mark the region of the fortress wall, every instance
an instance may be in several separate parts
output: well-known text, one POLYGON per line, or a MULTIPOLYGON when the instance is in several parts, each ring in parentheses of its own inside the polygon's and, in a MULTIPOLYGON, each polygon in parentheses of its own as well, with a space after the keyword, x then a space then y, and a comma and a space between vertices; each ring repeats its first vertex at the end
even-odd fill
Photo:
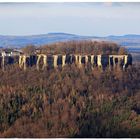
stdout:
POLYGON ((5 65, 5 56, 0 57, 2 58, 1 63, 1 67, 3 71, 4 71, 6 63, 5 65))
POLYGON ((98 67, 101 67, 102 66, 101 59, 101 55, 97 55, 97 63, 98 67))
POLYGON ((14 57, 10 56, 1 56, 0 59, 0 69, 1 67, 4 71, 6 65, 10 65, 13 64, 18 63, 19 59, 19 57, 17 56, 12 56, 14 57))
POLYGON ((2 70, 2 57, 0 55, 0 67, 2 70))
MULTIPOLYGON (((87 65, 86 64, 88 63, 89 59, 88 55, 82 55, 81 58, 81 64, 87 65)), ((79 63, 80 63, 80 62, 79 61, 79 63)))
POLYGON ((101 64, 103 68, 106 68, 109 64, 109 56, 107 55, 101 55, 101 64))
POLYGON ((128 56, 126 54, 124 57, 124 64, 126 65, 128 62, 128 56))
POLYGON ((53 55, 47 55, 47 67, 52 68, 54 67, 54 59, 53 55))
POLYGON ((64 67, 66 63, 65 64, 66 60, 66 55, 63 55, 62 58, 62 67, 64 67))
POLYGON ((29 56, 25 55, 15 56, 11 57, 11 56, 2 57, 1 55, 0 60, 0 68, 3 68, 3 70, 5 66, 11 64, 18 63, 20 68, 23 68, 25 71, 27 67, 32 67, 30 66, 36 65, 37 69, 43 69, 47 67, 52 67, 57 68, 59 64, 61 67, 65 66, 66 64, 70 64, 74 63, 80 68, 81 68, 83 64, 87 64, 89 61, 92 67, 93 66, 97 64, 98 67, 104 68, 108 66, 110 67, 114 67, 118 66, 122 68, 125 68, 129 66, 127 65, 132 65, 132 56, 130 55, 74 55, 47 55, 42 54, 38 55, 33 55, 29 56))
POLYGON ((21 69, 22 61, 22 56, 19 56, 19 66, 21 69))
POLYGON ((24 67, 24 62, 25 64, 24 60, 25 62, 24 56, 20 56, 19 61, 19 67, 22 68, 24 67))
POLYGON ((57 63, 58 57, 58 55, 53 55, 53 64, 54 68, 57 68, 58 67, 57 63))
POLYGON ((25 71, 27 67, 30 66, 30 56, 25 55, 21 55, 20 57, 19 55, 19 67, 24 69, 25 71))
POLYGON ((37 58, 39 58, 35 55, 31 55, 30 58, 30 66, 36 65, 37 63, 37 58))
POLYGON ((75 64, 80 68, 82 65, 82 57, 84 56, 80 55, 74 55, 75 59, 75 64))
POLYGON ((25 71, 27 68, 28 65, 29 67, 29 57, 28 56, 24 56, 23 59, 23 67, 25 71))
POLYGON ((82 66, 82 61, 81 63, 82 57, 80 54, 78 57, 78 67, 81 68, 82 66))
POLYGON ((113 67, 113 56, 109 56, 109 67, 113 67))
POLYGON ((81 56, 81 63, 84 64, 85 64, 85 56, 81 56))
POLYGON ((114 67, 115 67, 120 64, 123 63, 124 59, 124 55, 109 55, 109 66, 114 67))
POLYGON ((94 62, 94 55, 91 55, 91 63, 93 66, 94 62))
POLYGON ((66 57, 64 58, 65 60, 65 64, 72 64, 70 63, 74 60, 72 60, 72 56, 68 54, 64 56, 66 57))
POLYGON ((85 62, 87 65, 88 61, 88 55, 85 55, 85 62))
POLYGON ((47 67, 47 55, 44 55, 43 57, 43 61, 44 65, 43 63, 43 69, 47 67))
POLYGON ((79 65, 78 64, 78 55, 75 55, 75 64, 79 65))
POLYGON ((19 60, 19 56, 14 56, 14 63, 18 64, 19 60))
POLYGON ((71 57, 71 64, 76 62, 76 60, 75 55, 70 55, 71 57))
POLYGON ((39 54, 37 60, 36 65, 38 71, 40 68, 39 63, 42 56, 40 55, 39 54))
MULTIPOLYGON (((45 69, 46 68, 48 64, 47 63, 47 55, 41 54, 39 55, 38 56, 38 57, 33 56, 29 59, 31 59, 31 62, 33 62, 34 65, 36 65, 38 71, 40 69, 45 69)), ((31 64, 31 65, 32 65, 33 64, 31 64)))
POLYGON ((57 62, 57 66, 62 66, 62 55, 58 55, 57 62))

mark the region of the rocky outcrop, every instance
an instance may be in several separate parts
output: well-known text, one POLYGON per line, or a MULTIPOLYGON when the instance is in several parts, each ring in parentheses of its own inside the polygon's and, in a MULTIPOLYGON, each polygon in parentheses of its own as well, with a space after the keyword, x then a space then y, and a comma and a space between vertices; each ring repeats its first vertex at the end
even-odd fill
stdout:
POLYGON ((107 67, 114 68, 115 68, 118 66, 123 69, 127 68, 130 65, 132 65, 132 57, 130 54, 126 55, 87 55, 74 54, 64 55, 58 54, 60 55, 53 55, 39 54, 37 55, 29 55, 11 56, 1 56, 0 59, 0 65, 3 70, 6 65, 10 65, 16 63, 18 63, 20 68, 26 70, 28 66, 29 67, 36 66, 37 70, 44 69, 48 67, 53 68, 51 67, 56 68, 59 66, 64 67, 65 65, 69 65, 73 63, 75 63, 76 66, 77 64, 77 67, 81 68, 86 65, 89 64, 90 64, 91 67, 98 67, 104 69, 107 67))

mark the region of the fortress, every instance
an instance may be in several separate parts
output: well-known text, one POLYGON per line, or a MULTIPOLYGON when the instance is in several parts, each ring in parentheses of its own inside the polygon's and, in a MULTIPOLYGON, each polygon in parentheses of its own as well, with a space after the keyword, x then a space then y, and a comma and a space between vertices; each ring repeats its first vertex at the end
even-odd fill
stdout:
POLYGON ((132 65, 132 57, 130 54, 124 55, 96 55, 88 54, 90 55, 78 54, 69 54, 63 55, 59 54, 55 55, 49 54, 41 54, 31 55, 27 55, 21 54, 23 55, 5 56, 0 56, 0 68, 4 70, 7 65, 16 64, 22 69, 25 70, 29 67, 35 66, 37 69, 38 70, 44 69, 48 67, 49 68, 56 68, 60 66, 63 67, 66 65, 72 64, 74 63, 79 68, 83 68, 81 67, 89 64, 89 65, 94 68, 95 67, 99 67, 103 69, 107 68, 108 67, 113 69, 113 68, 117 67, 117 66, 123 70, 124 70, 130 65, 132 65))

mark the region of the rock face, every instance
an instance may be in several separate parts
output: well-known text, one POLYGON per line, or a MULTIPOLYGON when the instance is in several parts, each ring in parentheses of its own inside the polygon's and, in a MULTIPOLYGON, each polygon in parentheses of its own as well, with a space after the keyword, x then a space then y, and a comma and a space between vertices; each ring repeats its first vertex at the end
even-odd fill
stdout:
POLYGON ((17 63, 18 64, 20 68, 25 70, 29 67, 36 66, 36 67, 38 70, 48 68, 46 67, 52 68, 56 68, 60 66, 63 67, 66 65, 69 65, 75 63, 76 66, 80 68, 87 65, 88 64, 90 64, 91 67, 99 67, 103 69, 107 68, 108 67, 113 68, 118 67, 122 69, 124 69, 128 67, 130 65, 132 65, 132 57, 130 54, 126 55, 87 55, 74 54, 64 55, 59 54, 57 55, 50 55, 41 54, 37 55, 29 55, 11 56, 1 56, 0 59, 0 68, 4 69, 6 65, 9 65, 17 63))

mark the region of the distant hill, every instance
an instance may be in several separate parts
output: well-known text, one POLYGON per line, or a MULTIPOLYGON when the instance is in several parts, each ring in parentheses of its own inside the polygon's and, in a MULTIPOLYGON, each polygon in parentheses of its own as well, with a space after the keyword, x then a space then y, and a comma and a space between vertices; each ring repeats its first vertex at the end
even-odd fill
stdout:
POLYGON ((140 46, 140 35, 139 35, 129 34, 131 35, 117 36, 111 36, 105 37, 105 39, 116 42, 123 46, 140 46))
POLYGON ((38 45, 36 46, 41 45, 48 44, 62 41, 77 40, 89 39, 93 37, 83 36, 75 35, 71 34, 61 33, 49 33, 47 34, 38 35, 26 36, 4 36, 0 35, 0 47, 19 47, 17 48, 23 47, 27 45, 33 44, 34 45, 38 45))
POLYGON ((112 41, 117 43, 123 46, 127 46, 129 48, 140 48, 140 35, 131 34, 122 36, 113 36, 113 35, 105 37, 89 36, 82 36, 73 34, 63 33, 50 33, 46 34, 37 35, 27 36, 6 36, 0 35, 0 47, 4 47, 2 48, 9 47, 20 48, 31 44, 39 46, 41 45, 48 44, 52 43, 65 41, 80 40, 99 40, 112 41))

